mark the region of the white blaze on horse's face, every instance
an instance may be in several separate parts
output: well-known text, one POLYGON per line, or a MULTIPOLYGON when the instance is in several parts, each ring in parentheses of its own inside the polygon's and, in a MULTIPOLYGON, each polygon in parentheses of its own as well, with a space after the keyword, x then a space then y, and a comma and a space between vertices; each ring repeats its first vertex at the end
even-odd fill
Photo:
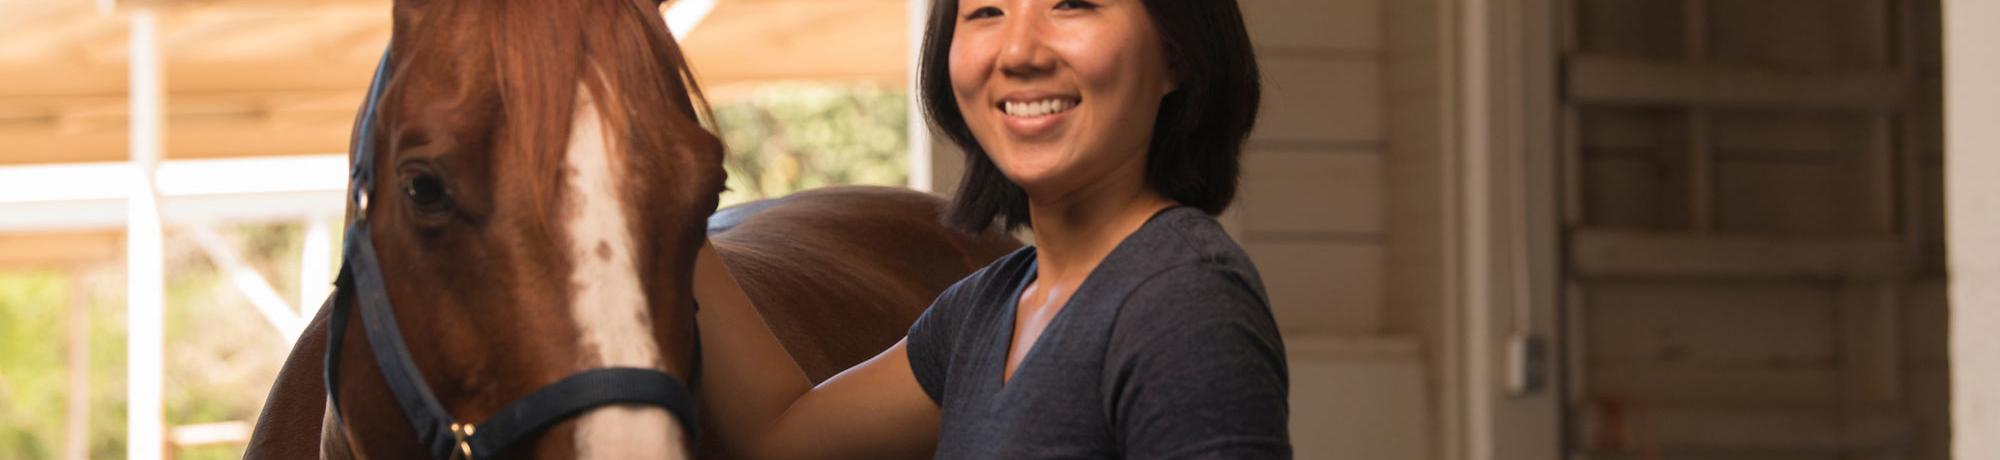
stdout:
MULTIPOLYGON (((653 336, 649 306, 638 272, 632 227, 625 213, 625 165, 603 128, 601 116, 588 91, 580 84, 566 154, 565 227, 571 243, 573 293, 570 307, 580 332, 581 349, 599 360, 585 367, 620 367, 659 368, 662 357, 653 336)), ((618 404, 593 410, 576 419, 575 440, 579 459, 683 458, 686 452, 682 429, 663 408, 618 404)))

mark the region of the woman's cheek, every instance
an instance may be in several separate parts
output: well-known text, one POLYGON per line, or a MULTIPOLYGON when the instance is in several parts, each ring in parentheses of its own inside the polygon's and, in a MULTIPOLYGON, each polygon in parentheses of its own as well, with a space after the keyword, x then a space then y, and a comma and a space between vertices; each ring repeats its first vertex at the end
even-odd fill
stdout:
POLYGON ((993 63, 993 56, 977 37, 963 36, 954 39, 949 54, 949 74, 954 90, 963 98, 978 91, 983 84, 986 75, 990 75, 990 70, 993 63))

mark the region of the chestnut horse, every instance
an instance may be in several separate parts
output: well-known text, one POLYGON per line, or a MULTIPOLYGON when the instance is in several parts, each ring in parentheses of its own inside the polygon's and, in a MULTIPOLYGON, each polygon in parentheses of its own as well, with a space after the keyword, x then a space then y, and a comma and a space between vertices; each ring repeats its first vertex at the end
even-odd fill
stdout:
MULTIPOLYGON (((350 243, 373 252, 388 318, 361 316, 398 327, 416 378, 450 420, 488 421, 510 403, 573 375, 616 366, 691 379, 699 362, 691 284, 694 255, 706 236, 801 368, 817 382, 890 346, 944 287, 1019 245, 1003 235, 966 235, 940 225, 941 200, 920 193, 884 188, 830 188, 713 212, 723 181, 720 142, 700 124, 699 93, 652 0, 397 0, 387 67, 357 126, 356 151, 367 150, 348 224, 372 229, 350 243)), ((436 455, 404 413, 361 325, 333 327, 329 311, 355 307, 353 282, 345 282, 296 343, 270 394, 245 457, 254 458, 410 458, 436 455), (330 340, 347 350, 328 359, 330 340), (326 369, 339 376, 329 390, 326 369)), ((594 408, 535 431, 503 452, 509 457, 654 458, 685 456, 692 447, 675 415, 655 406, 622 404, 594 408)))

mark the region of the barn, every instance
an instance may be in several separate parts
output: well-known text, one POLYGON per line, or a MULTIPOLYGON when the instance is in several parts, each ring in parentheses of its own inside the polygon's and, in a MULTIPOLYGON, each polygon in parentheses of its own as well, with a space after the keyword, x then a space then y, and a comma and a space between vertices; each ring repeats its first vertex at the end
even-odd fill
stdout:
MULTIPOLYGON (((1245 160, 1240 201, 1221 219, 1261 269, 1291 360, 1292 438, 1299 459, 1944 459, 2000 456, 1996 340, 1984 339, 1996 288, 2000 206, 1995 205, 2000 95, 1985 84, 2000 78, 2000 53, 1990 48, 2000 7, 1982 0, 1239 0, 1255 42, 1267 96, 1245 160)), ((378 0, 100 0, 96 3, 0 0, 0 277, 39 272, 62 288, 42 297, 0 295, 0 314, 32 313, 49 328, 40 361, 61 371, 41 386, 24 383, 27 365, 0 347, 0 419, 32 418, 41 448, 0 443, 0 456, 152 458, 240 449, 248 419, 176 412, 175 347, 162 326, 181 305, 168 301, 165 261, 181 254, 226 279, 227 298, 275 357, 327 293, 353 116, 389 34, 389 2, 378 0), (245 256, 249 241, 231 231, 247 222, 291 224, 281 264, 245 256), (66 388, 39 405, 5 403, 30 388, 66 388), (104 347, 124 348, 121 367, 105 368, 104 347), (123 339, 97 344, 96 329, 123 339), (125 423, 101 430, 107 412, 125 423)), ((805 81, 906 91, 928 0, 672 0, 662 7, 717 104, 753 98, 767 86, 805 81)), ((945 195, 964 169, 960 153, 926 129, 906 103, 897 151, 901 185, 945 195)))

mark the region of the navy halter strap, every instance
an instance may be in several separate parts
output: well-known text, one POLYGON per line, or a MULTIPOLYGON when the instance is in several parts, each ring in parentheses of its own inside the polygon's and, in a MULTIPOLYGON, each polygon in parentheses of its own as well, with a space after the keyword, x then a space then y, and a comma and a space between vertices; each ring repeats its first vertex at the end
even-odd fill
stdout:
MULTIPOLYGON (((691 386, 659 370, 621 367, 591 369, 566 377, 506 406, 483 423, 460 423, 438 401, 416 366, 397 324, 372 242, 368 213, 374 182, 373 169, 376 154, 371 134, 377 129, 378 102, 391 71, 390 55, 385 52, 369 89, 362 119, 353 145, 358 146, 350 176, 355 213, 346 233, 342 267, 338 279, 325 366, 326 389, 336 415, 340 412, 338 368, 351 305, 359 305, 362 324, 376 364, 418 438, 434 458, 492 458, 550 426, 598 407, 616 404, 634 404, 660 406, 672 413, 686 430, 691 443, 697 436, 697 401, 691 386)), ((690 381, 699 382, 700 354, 698 332, 690 381)))

